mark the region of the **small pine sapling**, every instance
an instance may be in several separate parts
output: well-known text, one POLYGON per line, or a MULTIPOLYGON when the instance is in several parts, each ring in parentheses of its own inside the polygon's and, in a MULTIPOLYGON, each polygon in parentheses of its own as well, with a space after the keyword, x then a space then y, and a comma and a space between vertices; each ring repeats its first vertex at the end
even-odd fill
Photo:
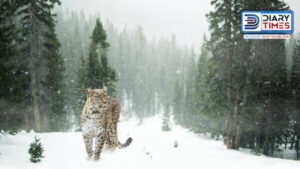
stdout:
POLYGON ((30 148, 29 148, 28 152, 30 155, 30 161, 34 163, 36 163, 40 161, 42 160, 40 159, 44 157, 43 154, 44 150, 40 141, 41 140, 36 137, 35 138, 35 141, 30 144, 30 148))
POLYGON ((178 147, 178 143, 176 139, 174 142, 174 147, 177 148, 178 147))

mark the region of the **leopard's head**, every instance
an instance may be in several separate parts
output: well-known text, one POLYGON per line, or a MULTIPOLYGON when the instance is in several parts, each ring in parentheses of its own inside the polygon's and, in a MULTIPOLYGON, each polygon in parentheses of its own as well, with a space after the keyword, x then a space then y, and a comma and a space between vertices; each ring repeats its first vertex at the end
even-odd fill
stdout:
POLYGON ((98 113, 102 112, 106 110, 108 106, 108 98, 107 93, 107 89, 104 85, 103 89, 89 89, 91 88, 86 89, 87 98, 90 104, 90 107, 91 113, 98 113))

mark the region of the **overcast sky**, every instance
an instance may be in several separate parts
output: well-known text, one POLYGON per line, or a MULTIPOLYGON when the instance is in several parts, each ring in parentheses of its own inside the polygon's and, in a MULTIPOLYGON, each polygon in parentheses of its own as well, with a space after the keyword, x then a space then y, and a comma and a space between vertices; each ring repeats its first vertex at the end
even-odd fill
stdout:
MULTIPOLYGON (((87 14, 100 14, 102 21, 107 19, 120 29, 122 29, 125 25, 129 28, 134 28, 139 25, 141 25, 149 39, 163 35, 168 36, 175 34, 179 43, 182 45, 194 45, 195 48, 199 49, 203 34, 208 32, 208 24, 205 15, 207 13, 211 10, 210 0, 62 0, 62 7, 71 10, 82 10, 87 14)), ((300 23, 300 0, 286 0, 295 14, 295 30, 299 31, 300 26, 297 28, 297 19, 300 23)))

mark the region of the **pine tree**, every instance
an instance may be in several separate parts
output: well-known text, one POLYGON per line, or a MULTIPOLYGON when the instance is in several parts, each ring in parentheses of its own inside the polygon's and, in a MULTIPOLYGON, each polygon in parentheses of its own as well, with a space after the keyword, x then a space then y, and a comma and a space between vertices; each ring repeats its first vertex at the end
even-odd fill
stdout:
MULTIPOLYGON (((87 64, 85 59, 84 58, 83 53, 80 58, 80 61, 81 63, 77 71, 77 75, 78 77, 76 83, 77 84, 75 90, 73 97, 77 98, 75 99, 75 103, 77 104, 73 104, 73 110, 76 110, 73 112, 79 112, 83 111, 81 110, 86 100, 86 96, 85 92, 82 92, 86 90, 87 75, 87 64)), ((74 116, 74 123, 76 126, 80 126, 81 120, 81 114, 79 113, 74 113, 73 118, 74 116)))
POLYGON ((290 89, 291 95, 291 105, 292 109, 291 118, 292 122, 291 144, 290 148, 295 150, 298 158, 300 157, 300 99, 299 95, 300 91, 300 41, 296 42, 295 41, 293 56, 292 74, 291 77, 291 91, 290 89))
POLYGON ((193 127, 193 123, 191 119, 196 119, 198 114, 195 113, 194 105, 193 107, 194 102, 193 95, 195 91, 194 81, 195 79, 195 72, 196 68, 195 63, 195 54, 193 50, 192 50, 190 55, 191 55, 188 61, 187 65, 187 69, 186 74, 184 78, 185 82, 184 82, 186 87, 184 88, 186 95, 185 93, 184 104, 184 121, 183 125, 184 125, 189 128, 193 127))
POLYGON ((91 37, 92 41, 89 48, 89 52, 86 65, 87 66, 85 71, 87 75, 83 76, 82 76, 78 78, 83 78, 86 76, 86 79, 80 79, 80 81, 86 80, 85 87, 88 88, 102 88, 103 86, 107 86, 108 90, 108 94, 112 96, 116 96, 115 83, 117 80, 117 76, 116 71, 109 66, 107 55, 109 44, 106 40, 106 33, 99 19, 97 19, 96 24, 91 37))
MULTIPOLYGON (((107 51, 104 51, 101 55, 101 67, 100 71, 101 76, 101 80, 103 84, 103 86, 107 86, 108 90, 108 94, 115 97, 116 95, 115 83, 117 80, 117 76, 116 71, 109 66, 107 55, 107 51)), ((103 50, 107 50, 106 48, 103 50)))
POLYGON ((22 46, 21 53, 28 67, 31 80, 31 94, 33 99, 34 107, 34 113, 36 128, 37 131, 40 132, 45 130, 43 119, 45 115, 42 113, 44 108, 42 105, 42 98, 45 97, 42 91, 45 90, 44 82, 48 74, 47 65, 50 64, 46 58, 50 48, 49 44, 54 44, 54 48, 52 52, 56 50, 57 46, 57 42, 48 42, 56 39, 53 36, 54 28, 53 15, 50 10, 53 9, 55 4, 60 4, 60 0, 26 0, 24 1, 18 1, 20 5, 20 10, 18 10, 18 14, 20 17, 20 30, 22 38, 20 42, 20 46, 22 46))
MULTIPOLYGON (((65 111, 67 112, 68 120, 68 124, 73 127, 75 123, 75 120, 78 124, 80 120, 74 117, 78 117, 81 111, 83 104, 79 104, 77 94, 78 96, 78 91, 77 87, 79 79, 78 78, 78 68, 80 65, 80 58, 82 55, 86 55, 87 51, 87 46, 88 40, 85 42, 83 37, 87 36, 86 40, 91 32, 85 32, 81 31, 80 24, 84 25, 83 21, 86 21, 83 14, 83 19, 79 18, 79 14, 76 12, 66 13, 60 8, 56 10, 57 15, 57 19, 56 30, 59 40, 61 44, 60 52, 63 58, 65 67, 64 76, 64 85, 67 86, 63 91, 66 93, 65 98, 65 111)), ((85 89, 81 90, 81 95, 84 94, 83 90, 85 89)))
POLYGON ((23 61, 23 59, 18 50, 18 45, 17 43, 20 38, 18 31, 17 11, 19 7, 18 1, 4 0, 0 2, 0 89, 1 87, 0 96, 0 131, 8 131, 14 134, 19 128, 23 127, 24 121, 26 131, 29 131, 29 129, 28 114, 30 102, 29 89, 29 85, 30 79, 28 73, 28 66, 23 61))
POLYGON ((287 95, 287 90, 286 73, 284 61, 285 55, 284 42, 281 40, 248 41, 243 39, 240 30, 240 10, 247 9, 257 10, 261 9, 276 10, 282 10, 287 9, 286 4, 281 1, 261 1, 258 3, 254 1, 215 0, 211 2, 215 9, 207 15, 210 24, 211 36, 208 45, 213 57, 209 60, 208 73, 206 77, 209 95, 208 101, 211 101, 205 107, 205 111, 211 112, 210 114, 216 119, 220 119, 222 125, 222 120, 226 120, 224 126, 219 126, 222 134, 226 133, 226 144, 228 148, 238 148, 242 143, 242 146, 258 146, 254 149, 260 150, 262 147, 264 154, 270 155, 282 143, 281 139, 285 132, 288 122, 288 114, 279 112, 286 112, 284 103, 287 95), (263 106, 262 110, 257 108, 263 106), (272 130, 276 126, 276 130, 272 130))
POLYGON ((147 57, 146 53, 147 43, 145 35, 143 29, 139 26, 135 32, 136 35, 133 47, 132 69, 131 67, 132 71, 130 75, 131 76, 133 76, 132 88, 133 93, 132 91, 133 108, 138 118, 142 121, 143 118, 153 115, 153 111, 151 111, 154 106, 154 93, 155 92, 151 91, 152 85, 151 77, 153 75, 149 73, 148 74, 150 65, 145 65, 145 62, 147 62, 147 57))
POLYGON ((169 103, 166 103, 164 110, 163 119, 162 127, 162 131, 169 131, 171 130, 170 123, 170 107, 169 103))
POLYGON ((34 163, 36 163, 42 160, 40 159, 44 157, 43 155, 44 149, 40 141, 40 138, 39 140, 36 136, 34 142, 31 143, 28 152, 30 155, 30 161, 34 163))
POLYGON ((196 118, 193 118, 193 130, 198 133, 202 133, 211 132, 212 136, 217 135, 218 131, 217 126, 218 123, 216 121, 217 118, 213 118, 209 112, 211 112, 206 110, 206 106, 210 105, 208 87, 206 84, 206 78, 208 74, 209 57, 209 53, 206 36, 204 33, 201 49, 201 53, 196 67, 194 79, 193 84, 194 82, 194 88, 195 88, 192 96, 193 100, 193 105, 192 105, 195 112, 194 113, 200 117, 196 118))
POLYGON ((233 15, 234 4, 232 0, 215 0, 211 2, 211 5, 215 7, 215 10, 206 15, 210 24, 211 34, 211 38, 209 42, 210 47, 212 52, 212 57, 210 67, 210 73, 208 76, 209 80, 208 84, 211 100, 214 100, 214 104, 209 107, 214 108, 213 113, 219 114, 219 118, 226 117, 226 126, 224 126, 226 134, 226 144, 228 148, 233 148, 232 139, 233 131, 232 126, 234 107, 232 86, 231 82, 232 76, 232 69, 233 65, 232 61, 234 49, 235 46, 233 41, 234 37, 232 37, 234 34, 233 30, 236 25, 232 24, 237 17, 233 15))
MULTIPOLYGON (((253 90, 249 92, 249 97, 248 102, 257 106, 250 106, 252 107, 263 106, 262 110, 255 111, 256 113, 251 115, 253 122, 257 124, 254 129, 254 133, 256 142, 255 145, 257 150, 263 149, 263 154, 270 155, 278 149, 279 145, 283 144, 282 138, 286 135, 286 129, 289 123, 289 114, 286 108, 286 100, 288 97, 288 87, 286 69, 285 60, 286 54, 285 49, 284 40, 273 40, 253 41, 252 39, 250 50, 253 51, 249 64, 251 72, 251 75, 249 79, 249 84, 253 90)), ((288 8, 285 2, 279 0, 273 1, 261 1, 258 3, 254 1, 244 1, 245 8, 256 10, 287 10, 288 8)))
POLYGON ((65 104, 65 95, 64 80, 65 76, 63 74, 65 70, 63 58, 59 52, 60 44, 57 38, 55 33, 53 16, 49 17, 48 30, 44 32, 44 49, 42 54, 45 58, 47 60, 47 64, 48 72, 45 78, 44 85, 47 97, 43 101, 44 104, 46 104, 50 111, 48 113, 47 118, 50 119, 49 126, 49 131, 57 131, 67 129, 66 113, 64 109, 65 104))
POLYGON ((173 107, 174 119, 177 124, 182 124, 183 122, 183 88, 179 81, 176 81, 174 92, 172 107, 173 107))

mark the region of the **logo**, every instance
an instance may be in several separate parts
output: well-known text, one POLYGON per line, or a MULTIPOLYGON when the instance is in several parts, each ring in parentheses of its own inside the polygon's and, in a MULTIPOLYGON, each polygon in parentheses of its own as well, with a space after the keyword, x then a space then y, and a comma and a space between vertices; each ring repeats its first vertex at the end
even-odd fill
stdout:
POLYGON ((241 14, 241 32, 245 34, 289 34, 293 33, 294 27, 294 15, 293 11, 242 11, 241 14))
POLYGON ((257 29, 259 25, 259 21, 260 21, 258 16, 255 14, 245 14, 245 17, 247 17, 246 20, 245 29, 248 30, 257 29))

